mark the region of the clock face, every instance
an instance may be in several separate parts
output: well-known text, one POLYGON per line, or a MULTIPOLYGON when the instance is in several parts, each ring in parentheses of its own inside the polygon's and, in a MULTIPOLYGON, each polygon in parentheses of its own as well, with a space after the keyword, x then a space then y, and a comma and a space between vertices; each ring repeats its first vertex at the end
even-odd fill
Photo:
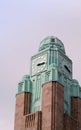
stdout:
POLYGON ((59 71, 67 76, 71 77, 72 75, 72 65, 71 61, 70 61, 67 59, 61 56, 59 58, 59 71))
POLYGON ((46 70, 47 68, 47 54, 46 54, 39 56, 36 58, 32 60, 32 75, 36 75, 35 74, 46 70))

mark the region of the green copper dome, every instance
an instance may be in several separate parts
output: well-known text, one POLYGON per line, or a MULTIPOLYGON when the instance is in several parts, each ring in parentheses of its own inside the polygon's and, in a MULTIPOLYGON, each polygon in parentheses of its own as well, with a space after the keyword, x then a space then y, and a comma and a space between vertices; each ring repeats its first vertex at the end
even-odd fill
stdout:
POLYGON ((50 36, 46 37, 44 40, 43 39, 40 43, 39 51, 41 51, 49 47, 55 48, 56 47, 64 53, 65 53, 65 51, 63 43, 56 37, 52 36, 50 36))

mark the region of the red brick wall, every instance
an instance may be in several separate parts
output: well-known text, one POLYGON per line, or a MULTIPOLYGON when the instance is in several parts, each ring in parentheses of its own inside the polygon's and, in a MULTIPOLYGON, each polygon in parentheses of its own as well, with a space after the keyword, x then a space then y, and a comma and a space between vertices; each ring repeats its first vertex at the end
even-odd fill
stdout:
POLYGON ((81 130, 81 98, 76 97, 72 97, 71 104, 72 108, 71 109, 72 116, 76 121, 77 119, 77 124, 79 128, 78 130, 81 130))
POLYGON ((81 99, 77 97, 78 98, 72 97, 71 104, 71 116, 64 114, 64 90, 63 86, 56 82, 51 82, 44 84, 42 87, 42 111, 43 112, 39 111, 35 113, 31 113, 30 115, 30 109, 31 97, 30 93, 25 93, 17 94, 16 97, 16 104, 15 117, 14 130, 81 130, 81 99))
POLYGON ((41 130, 42 120, 42 112, 41 111, 37 111, 39 112, 29 114, 26 116, 25 117, 25 130, 41 130))
POLYGON ((71 116, 64 114, 64 130, 81 130, 81 99, 77 97, 72 97, 71 102, 71 116))
POLYGON ((24 115, 26 115, 30 113, 30 108, 31 98, 31 94, 29 93, 25 93, 24 102, 24 115))
POLYGON ((44 84, 42 87, 42 130, 63 130, 63 122, 64 106, 64 90, 63 85, 62 87, 59 83, 55 82, 51 82, 44 84))
POLYGON ((22 130, 22 128, 25 128, 25 119, 24 115, 28 114, 30 111, 30 93, 26 93, 22 92, 24 93, 18 94, 16 96, 16 102, 15 115, 14 129, 15 130, 22 130))
POLYGON ((77 124, 77 120, 73 119, 73 117, 66 114, 64 114, 64 130, 79 130, 77 124))

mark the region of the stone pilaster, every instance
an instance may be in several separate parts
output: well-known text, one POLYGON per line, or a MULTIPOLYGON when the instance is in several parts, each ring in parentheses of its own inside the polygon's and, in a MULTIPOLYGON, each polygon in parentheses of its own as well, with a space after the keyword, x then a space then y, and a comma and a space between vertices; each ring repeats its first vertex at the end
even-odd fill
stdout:
POLYGON ((62 85, 61 85, 57 82, 51 82, 44 84, 42 87, 42 130, 63 130, 63 125, 64 109, 64 89, 62 85))
POLYGON ((29 114, 30 110, 30 97, 31 97, 30 93, 24 92, 23 93, 17 94, 16 97, 16 102, 15 113, 15 117, 14 130, 20 130, 25 128, 25 117, 24 116, 28 114, 29 114))

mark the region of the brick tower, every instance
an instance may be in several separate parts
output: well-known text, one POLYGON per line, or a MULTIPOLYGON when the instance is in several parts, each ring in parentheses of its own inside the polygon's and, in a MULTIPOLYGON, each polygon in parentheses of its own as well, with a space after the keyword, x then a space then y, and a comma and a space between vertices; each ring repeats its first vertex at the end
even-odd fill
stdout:
POLYGON ((72 78, 72 62, 70 58, 66 55, 63 43, 57 38, 53 36, 50 36, 41 41, 38 53, 35 55, 31 57, 31 68, 30 75, 25 75, 22 80, 18 85, 18 92, 16 95, 16 100, 15 117, 14 130, 73 130, 81 130, 81 89, 79 85, 78 81, 72 78))

